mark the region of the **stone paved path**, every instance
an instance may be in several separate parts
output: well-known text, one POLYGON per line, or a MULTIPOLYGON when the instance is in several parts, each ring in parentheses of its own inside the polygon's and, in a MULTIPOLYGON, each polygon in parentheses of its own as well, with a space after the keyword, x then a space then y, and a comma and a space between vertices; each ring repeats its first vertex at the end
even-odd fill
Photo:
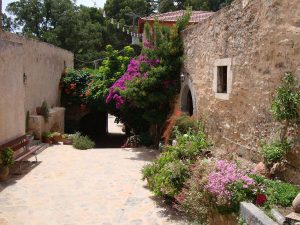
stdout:
POLYGON ((140 169, 155 157, 155 153, 149 150, 137 149, 94 149, 86 151, 75 150, 70 146, 54 146, 47 149, 38 156, 40 163, 22 177, 14 177, 6 183, 0 185, 0 225, 98 225, 121 224, 131 225, 147 224, 151 225, 166 224, 181 224, 166 208, 159 206, 141 179, 140 169))

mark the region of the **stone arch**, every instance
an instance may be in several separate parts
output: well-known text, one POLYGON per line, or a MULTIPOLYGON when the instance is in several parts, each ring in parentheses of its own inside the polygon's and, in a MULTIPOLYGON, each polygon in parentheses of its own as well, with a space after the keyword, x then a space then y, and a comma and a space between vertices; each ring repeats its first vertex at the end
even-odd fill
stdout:
POLYGON ((180 95, 180 107, 181 111, 186 113, 191 116, 196 114, 196 103, 195 94, 191 79, 185 76, 186 79, 182 84, 180 95))

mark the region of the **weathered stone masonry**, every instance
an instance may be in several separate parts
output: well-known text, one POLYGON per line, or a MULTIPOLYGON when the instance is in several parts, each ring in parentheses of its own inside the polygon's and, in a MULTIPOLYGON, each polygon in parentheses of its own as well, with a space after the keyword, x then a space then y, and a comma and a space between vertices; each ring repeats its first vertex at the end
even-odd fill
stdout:
MULTIPOLYGON (((208 133, 216 145, 225 149, 236 152, 247 158, 261 160, 258 151, 261 140, 267 140, 276 135, 278 127, 273 121, 269 110, 276 89, 280 83, 280 80, 285 72, 291 71, 300 79, 300 0, 237 0, 231 6, 221 10, 203 22, 187 29, 183 34, 184 44, 186 54, 183 71, 186 84, 187 80, 192 88, 194 108, 194 115, 204 121, 208 133), (227 93, 218 93, 220 78, 218 74, 219 67, 223 67, 227 82, 224 87, 227 93)), ((294 152, 290 156, 291 169, 289 173, 294 174, 300 166, 300 160, 299 153, 294 152)), ((182 91, 181 96, 182 100, 186 97, 182 91)))

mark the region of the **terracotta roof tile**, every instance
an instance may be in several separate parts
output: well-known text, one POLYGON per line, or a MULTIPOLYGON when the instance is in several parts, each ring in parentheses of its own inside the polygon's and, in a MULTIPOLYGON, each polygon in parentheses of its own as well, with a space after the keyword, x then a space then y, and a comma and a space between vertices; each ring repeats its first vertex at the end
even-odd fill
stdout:
MULTIPOLYGON (((179 10, 181 11, 169 12, 160 14, 152 15, 152 16, 140 18, 144 21, 151 21, 155 20, 156 17, 158 21, 176 22, 178 19, 179 18, 183 16, 185 12, 184 10, 179 10)), ((206 11, 192 11, 192 14, 189 22, 192 23, 197 23, 211 16, 214 12, 206 11)))

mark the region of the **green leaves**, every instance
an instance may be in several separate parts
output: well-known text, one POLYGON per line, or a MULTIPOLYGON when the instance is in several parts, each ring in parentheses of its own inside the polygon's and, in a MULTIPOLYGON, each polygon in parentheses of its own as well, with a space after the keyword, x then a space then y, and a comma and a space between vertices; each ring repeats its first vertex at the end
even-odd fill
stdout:
POLYGON ((7 148, 1 151, 1 165, 6 166, 10 166, 14 164, 13 156, 14 154, 12 149, 11 148, 7 148))
POLYGON ((296 82, 295 78, 293 74, 289 72, 288 72, 284 75, 281 86, 277 89, 276 94, 276 96, 272 103, 271 110, 274 119, 277 121, 281 122, 286 120, 292 123, 298 122, 299 120, 298 106, 300 99, 300 93, 298 88, 296 88, 296 82))
POLYGON ((291 148, 291 143, 289 142, 286 139, 282 141, 277 140, 272 142, 271 144, 267 144, 263 145, 261 151, 263 155, 265 160, 268 164, 272 164, 278 162, 280 162, 285 159, 286 154, 291 148))

